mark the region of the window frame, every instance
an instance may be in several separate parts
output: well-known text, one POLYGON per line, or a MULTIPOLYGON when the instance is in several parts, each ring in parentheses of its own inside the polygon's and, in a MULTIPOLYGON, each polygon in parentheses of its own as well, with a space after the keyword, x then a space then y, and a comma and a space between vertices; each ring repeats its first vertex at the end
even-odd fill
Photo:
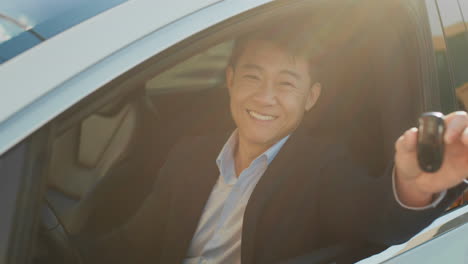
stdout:
POLYGON ((5 254, 0 254, 2 263, 26 263, 30 263, 35 241, 30 237, 37 233, 39 221, 39 209, 42 202, 39 198, 44 191, 46 182, 44 162, 47 158, 48 152, 48 145, 49 127, 45 126, 0 156, 4 166, 0 167, 1 179, 1 185, 10 187, 7 192, 1 193, 2 199, 2 217, 9 218, 1 228, 6 230, 0 237, 4 243, 0 250, 6 250, 5 254), (9 208, 6 213, 3 210, 9 208))

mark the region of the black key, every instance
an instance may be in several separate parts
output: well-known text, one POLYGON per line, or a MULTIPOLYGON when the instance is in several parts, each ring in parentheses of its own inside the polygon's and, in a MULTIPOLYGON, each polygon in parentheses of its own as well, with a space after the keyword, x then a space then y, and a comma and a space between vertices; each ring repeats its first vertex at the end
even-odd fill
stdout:
POLYGON ((426 112, 419 119, 417 150, 417 155, 420 168, 426 172, 432 173, 438 171, 441 167, 444 155, 444 141, 443 139, 445 130, 445 126, 442 113, 437 112, 426 112))

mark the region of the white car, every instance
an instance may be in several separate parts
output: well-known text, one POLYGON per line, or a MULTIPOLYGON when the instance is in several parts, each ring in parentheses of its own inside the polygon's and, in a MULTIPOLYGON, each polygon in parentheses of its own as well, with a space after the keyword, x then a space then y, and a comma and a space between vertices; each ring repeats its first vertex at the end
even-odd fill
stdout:
MULTIPOLYGON (((234 38, 267 20, 286 20, 301 14, 310 14, 310 19, 304 22, 313 36, 311 46, 323 53, 323 100, 305 121, 312 129, 346 138, 357 162, 364 164, 377 176, 381 174, 387 161, 391 160, 394 140, 406 129, 415 125, 418 116, 424 111, 440 111, 446 113, 468 106, 468 0, 280 0, 210 0, 168 1, 146 0, 80 1, 26 0, 0 2, 0 264, 41 263, 80 263, 80 256, 68 237, 83 233, 99 235, 119 226, 134 213, 147 194, 154 179, 139 178, 131 174, 132 167, 143 161, 148 147, 158 146, 159 153, 153 158, 162 165, 169 148, 182 136, 231 129, 224 79, 224 70, 234 38)), ((468 263, 468 208, 465 196, 431 225, 405 244, 393 246, 359 263, 468 263)), ((317 251, 317 259, 333 262, 334 255, 317 251)))

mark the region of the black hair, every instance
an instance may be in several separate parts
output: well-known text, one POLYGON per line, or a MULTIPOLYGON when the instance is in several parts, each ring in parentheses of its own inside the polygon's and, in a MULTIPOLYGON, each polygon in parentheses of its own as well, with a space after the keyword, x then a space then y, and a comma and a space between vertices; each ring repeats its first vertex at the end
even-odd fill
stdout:
POLYGON ((310 30, 305 27, 311 24, 305 23, 300 23, 300 19, 286 24, 284 23, 273 23, 266 25, 260 26, 255 29, 241 35, 235 40, 228 66, 235 67, 239 58, 243 53, 246 46, 250 41, 257 40, 261 40, 271 42, 282 49, 286 50, 294 59, 299 57, 304 58, 309 62, 309 74, 312 81, 314 82, 318 81, 319 60, 321 56, 320 47, 317 47, 317 43, 313 41, 313 37, 310 30))

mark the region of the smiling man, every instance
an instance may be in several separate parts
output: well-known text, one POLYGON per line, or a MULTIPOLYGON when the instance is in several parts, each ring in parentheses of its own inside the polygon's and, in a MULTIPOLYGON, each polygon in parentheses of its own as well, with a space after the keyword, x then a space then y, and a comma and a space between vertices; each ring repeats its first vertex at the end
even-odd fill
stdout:
MULTIPOLYGON (((268 27, 245 35, 237 40, 226 74, 226 80, 230 98, 230 109, 237 128, 229 135, 184 140, 173 149, 159 175, 153 191, 135 216, 125 225, 94 245, 91 259, 98 263, 273 263, 286 260, 309 261, 315 257, 316 250, 337 244, 383 246, 404 241, 440 215, 461 191, 460 185, 468 170, 468 119, 466 113, 453 113, 446 117, 447 129, 447 153, 444 164, 438 173, 429 175, 421 172, 417 164, 415 150, 415 129, 408 130, 396 143, 395 167, 377 179, 366 174, 366 170, 352 163, 348 153, 336 138, 312 138, 300 124, 305 114, 312 109, 320 97, 321 85, 317 81, 317 65, 307 50, 309 44, 297 38, 297 33, 278 34, 277 27, 268 27)), ((144 173, 155 173, 150 164, 144 173)))

